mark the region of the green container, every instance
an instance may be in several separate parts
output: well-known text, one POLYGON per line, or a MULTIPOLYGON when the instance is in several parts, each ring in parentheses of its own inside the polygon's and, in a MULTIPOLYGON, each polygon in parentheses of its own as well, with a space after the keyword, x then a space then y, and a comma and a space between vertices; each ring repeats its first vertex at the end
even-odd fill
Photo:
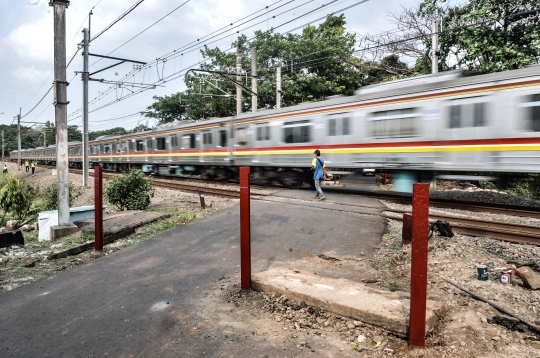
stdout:
POLYGON ((485 281, 489 280, 488 279, 488 269, 486 265, 478 265, 477 268, 477 276, 478 280, 485 281))

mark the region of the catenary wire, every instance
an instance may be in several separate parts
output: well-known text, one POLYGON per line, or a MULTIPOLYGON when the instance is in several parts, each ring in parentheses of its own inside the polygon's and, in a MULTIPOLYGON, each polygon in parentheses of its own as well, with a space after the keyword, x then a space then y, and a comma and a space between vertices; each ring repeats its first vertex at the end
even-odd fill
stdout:
POLYGON ((93 41, 99 37, 104 33, 114 26, 117 23, 130 13, 144 1, 145 0, 139 0, 115 20, 110 24, 89 40, 89 43, 93 41))

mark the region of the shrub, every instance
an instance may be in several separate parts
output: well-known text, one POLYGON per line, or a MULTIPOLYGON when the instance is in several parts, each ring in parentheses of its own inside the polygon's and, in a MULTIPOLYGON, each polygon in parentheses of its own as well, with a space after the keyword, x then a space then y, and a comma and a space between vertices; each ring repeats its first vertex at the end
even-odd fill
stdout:
POLYGON ((145 175, 141 170, 135 169, 123 174, 119 175, 105 184, 104 189, 104 195, 107 201, 115 206, 120 210, 144 210, 150 205, 150 197, 153 197, 154 193, 154 189, 152 184, 153 180, 152 178, 145 175))
POLYGON ((2 180, 3 187, 0 191, 0 206, 4 211, 5 213, 13 215, 18 220, 24 219, 28 214, 30 212, 31 206, 36 196, 36 189, 22 180, 17 179, 12 174, 7 178, 2 180))
MULTIPOLYGON (((38 207, 42 210, 54 210, 58 209, 58 191, 57 182, 52 182, 52 183, 44 187, 41 193, 41 198, 43 201, 43 203, 38 203, 38 207)), ((70 180, 69 185, 69 204, 71 208, 74 200, 83 194, 84 190, 80 187, 76 187, 70 180)))

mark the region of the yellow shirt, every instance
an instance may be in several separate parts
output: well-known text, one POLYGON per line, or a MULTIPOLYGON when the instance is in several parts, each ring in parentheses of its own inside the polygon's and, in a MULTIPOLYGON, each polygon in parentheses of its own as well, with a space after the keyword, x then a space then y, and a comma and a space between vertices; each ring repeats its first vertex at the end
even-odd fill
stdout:
MULTIPOLYGON (((314 158, 312 162, 312 167, 316 167, 317 159, 318 158, 314 158)), ((325 162, 323 162, 323 168, 325 168, 325 162)))

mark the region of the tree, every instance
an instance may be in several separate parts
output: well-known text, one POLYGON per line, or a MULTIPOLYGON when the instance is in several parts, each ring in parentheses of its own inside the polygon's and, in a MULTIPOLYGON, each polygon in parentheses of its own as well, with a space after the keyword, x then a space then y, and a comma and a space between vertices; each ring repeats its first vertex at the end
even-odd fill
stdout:
POLYGON ((123 135, 127 133, 125 129, 121 127, 116 127, 114 128, 105 130, 97 131, 93 131, 89 132, 89 140, 91 141, 101 136, 108 135, 123 135))
MULTIPOLYGON (((425 17, 436 15, 442 17, 442 31, 440 35, 440 61, 439 68, 444 70, 448 69, 463 68, 485 73, 515 69, 528 65, 537 63, 540 56, 540 19, 537 15, 536 9, 540 8, 540 0, 470 0, 462 5, 448 6, 446 0, 422 0, 418 14, 425 17)), ((430 47, 430 40, 426 40, 426 44, 430 47)))

